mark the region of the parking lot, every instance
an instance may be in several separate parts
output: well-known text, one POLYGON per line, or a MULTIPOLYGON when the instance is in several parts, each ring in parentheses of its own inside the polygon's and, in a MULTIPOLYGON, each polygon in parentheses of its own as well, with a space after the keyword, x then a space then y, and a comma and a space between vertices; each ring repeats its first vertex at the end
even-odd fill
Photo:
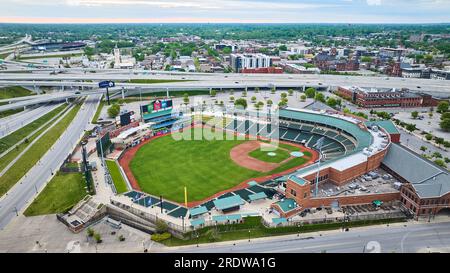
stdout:
POLYGON ((337 186, 329 181, 319 185, 319 197, 345 196, 356 195, 370 194, 377 193, 384 193, 397 192, 401 184, 400 182, 385 171, 381 169, 377 169, 370 173, 359 177, 349 182, 342 186, 337 186))

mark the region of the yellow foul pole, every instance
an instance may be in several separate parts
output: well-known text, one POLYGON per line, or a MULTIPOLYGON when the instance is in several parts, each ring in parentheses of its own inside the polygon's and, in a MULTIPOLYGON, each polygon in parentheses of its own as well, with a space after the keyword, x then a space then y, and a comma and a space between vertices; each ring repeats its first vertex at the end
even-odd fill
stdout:
POLYGON ((184 187, 185 202, 185 206, 187 207, 187 187, 184 187))

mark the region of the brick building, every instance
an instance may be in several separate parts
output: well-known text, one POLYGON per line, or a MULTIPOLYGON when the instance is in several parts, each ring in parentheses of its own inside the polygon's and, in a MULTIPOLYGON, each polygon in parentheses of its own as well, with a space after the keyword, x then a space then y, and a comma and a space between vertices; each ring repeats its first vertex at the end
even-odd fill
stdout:
POLYGON ((396 144, 392 144, 385 158, 382 163, 382 167, 388 171, 401 181, 404 182, 400 192, 400 200, 411 212, 417 216, 429 216, 437 214, 441 210, 450 208, 450 173, 445 169, 438 166, 432 162, 426 159, 403 146, 396 144))
POLYGON ((389 107, 421 107, 423 103, 423 99, 420 95, 408 92, 407 90, 387 89, 366 88, 358 87, 338 87, 336 94, 348 99, 362 107, 370 108, 389 107))

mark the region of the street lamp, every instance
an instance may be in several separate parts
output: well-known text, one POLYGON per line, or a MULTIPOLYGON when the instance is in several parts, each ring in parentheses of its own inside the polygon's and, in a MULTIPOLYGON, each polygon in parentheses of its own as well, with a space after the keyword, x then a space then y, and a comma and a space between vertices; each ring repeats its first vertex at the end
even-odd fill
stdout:
POLYGON ((249 232, 248 235, 249 235, 248 242, 250 242, 250 230, 247 231, 249 232))

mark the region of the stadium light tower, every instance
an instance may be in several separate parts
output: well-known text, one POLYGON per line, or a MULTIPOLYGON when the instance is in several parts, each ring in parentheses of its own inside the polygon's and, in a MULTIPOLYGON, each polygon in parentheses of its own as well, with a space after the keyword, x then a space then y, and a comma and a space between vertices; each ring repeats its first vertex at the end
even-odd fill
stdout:
MULTIPOLYGON (((315 191, 315 197, 319 196, 318 195, 318 186, 320 170, 320 165, 321 159, 319 156, 318 168, 316 176, 315 191)), ((315 147, 317 149, 319 149, 319 154, 321 155, 322 148, 324 139, 324 137, 322 137, 312 146, 315 147)))

